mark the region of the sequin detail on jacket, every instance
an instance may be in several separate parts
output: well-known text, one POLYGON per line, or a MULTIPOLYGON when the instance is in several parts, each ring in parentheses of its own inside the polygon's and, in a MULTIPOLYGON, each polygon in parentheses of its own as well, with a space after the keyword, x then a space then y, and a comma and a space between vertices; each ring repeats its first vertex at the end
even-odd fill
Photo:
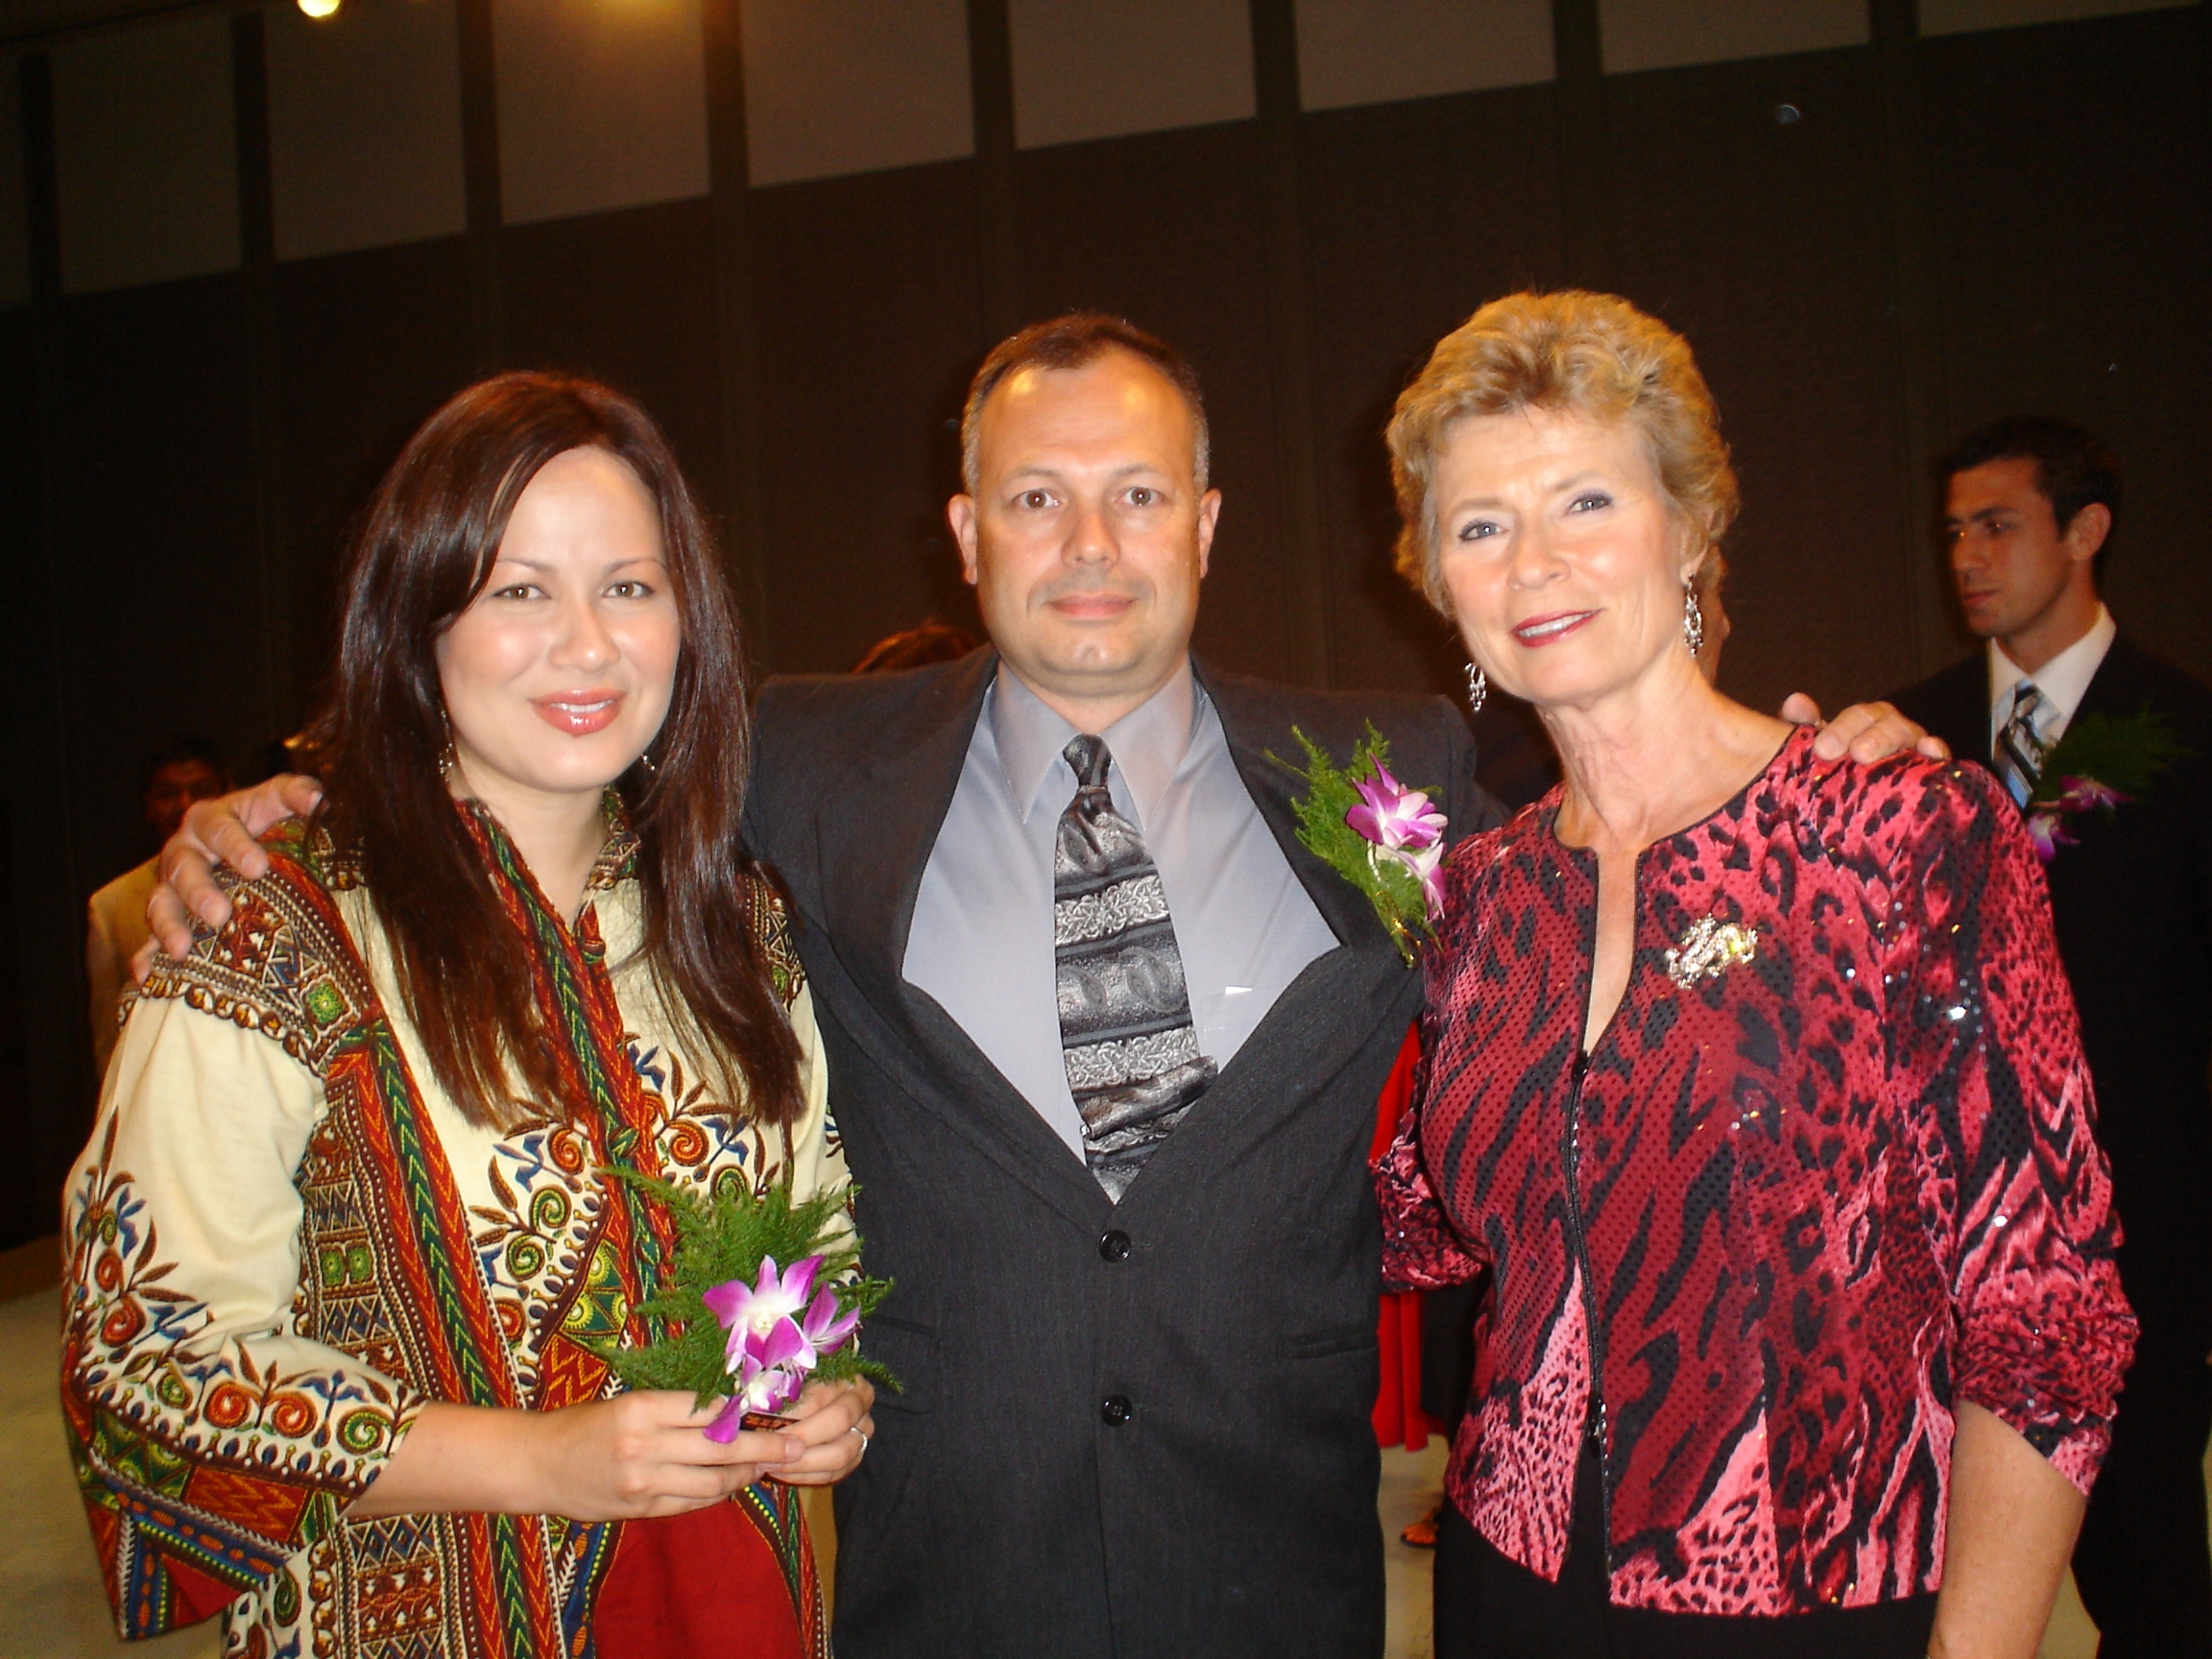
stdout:
POLYGON ((2085 1490, 2098 1468, 2135 1332, 2111 1260, 2118 1234, 2071 997, 2056 951, 2042 875, 2010 805, 1981 771, 1901 757, 1870 768, 1815 760, 1807 731, 1713 819, 1649 848, 1638 859, 1635 954, 1623 1004, 1584 1064, 1577 1066, 1597 914, 1596 858, 1555 840, 1559 792, 1455 853, 1440 945, 1431 955, 1425 1070, 1414 1105, 1378 1167, 1388 1282, 1433 1288, 1491 1270, 1473 1406, 1456 1437, 1446 1489, 1460 1511, 1503 1552, 1554 1580, 1565 1557, 1575 1466, 1595 1380, 1602 1402, 1611 1594, 1616 1603, 1680 1612, 1779 1614, 1902 1598, 1939 1587, 1955 1402, 1985 1406, 2085 1490), (1718 952, 1686 976, 1681 950, 1728 930, 1756 947, 1718 952))

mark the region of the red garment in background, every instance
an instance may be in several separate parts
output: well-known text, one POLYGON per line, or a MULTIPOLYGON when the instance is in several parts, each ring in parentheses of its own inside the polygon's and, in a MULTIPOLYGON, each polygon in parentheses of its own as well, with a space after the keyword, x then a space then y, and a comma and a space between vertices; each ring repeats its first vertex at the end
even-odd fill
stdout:
MULTIPOLYGON (((1379 1336, 1381 1360, 1379 1395, 1371 1414, 1379 1445, 1419 1451, 1426 1446, 1431 1431, 1438 1427, 1421 1409, 1421 1292, 1384 1293, 1381 1299, 1379 1336)), ((1420 1054, 1418 1023, 1410 1027, 1380 1096, 1378 1124, 1369 1154, 1371 1164, 1386 1153, 1411 1096, 1415 1066, 1420 1054)))

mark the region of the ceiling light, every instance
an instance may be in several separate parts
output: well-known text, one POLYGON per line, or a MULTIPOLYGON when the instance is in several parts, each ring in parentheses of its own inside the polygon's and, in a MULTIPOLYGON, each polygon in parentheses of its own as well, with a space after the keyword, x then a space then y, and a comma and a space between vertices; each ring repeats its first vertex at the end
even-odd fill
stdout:
POLYGON ((340 8, 341 0, 297 0, 300 11, 310 18, 324 19, 334 15, 340 8))

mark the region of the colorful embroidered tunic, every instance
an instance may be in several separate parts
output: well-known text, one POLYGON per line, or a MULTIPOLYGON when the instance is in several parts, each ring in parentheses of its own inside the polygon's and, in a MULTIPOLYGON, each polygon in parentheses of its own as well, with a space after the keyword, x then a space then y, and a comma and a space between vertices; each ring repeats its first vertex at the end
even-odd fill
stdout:
POLYGON ((2055 948, 2042 877, 2014 813, 1984 773, 1903 757, 1871 768, 1817 761, 1804 732, 1728 806, 1639 855, 1633 964, 1619 1012, 1581 1058, 1599 902, 1596 857, 1555 839, 1559 792, 1455 852, 1440 946, 1431 954, 1422 1090, 1378 1170, 1389 1282, 1431 1288, 1491 1271, 1473 1404, 1454 1445, 1447 1493, 1495 1549, 1554 1581, 1567 1551, 1576 1457, 1590 1420, 1600 1436, 1611 1599, 1670 1612, 1774 1615, 1911 1597, 1940 1586, 1955 1405, 1970 1399, 2000 1416, 2084 1490, 2099 1467, 2134 1332, 2111 1262, 2117 1233, 2070 996, 2055 948))
MULTIPOLYGON (((666 1214, 600 1170, 624 1166, 697 1187, 771 1184, 786 1169, 784 1135, 725 1112, 679 1041, 637 951, 643 929, 630 836, 618 830, 593 871, 572 929, 554 917, 489 815, 463 811, 512 917, 537 940, 538 1004, 571 1094, 594 1109, 500 1131, 472 1126, 441 1093, 401 1003, 371 900, 318 831, 279 839, 271 874, 232 888, 233 919, 182 962, 159 961, 119 1044, 91 1142, 67 1187, 63 1399, 81 1482, 122 1633, 146 1636, 224 1610, 228 1655, 579 1656, 594 1652, 593 1605, 622 1555, 623 1525, 473 1514, 346 1519, 427 1401, 550 1409, 620 1390, 582 1339, 645 1334, 632 1311, 671 1245, 666 1214)), ((763 1651, 826 1654, 819 1587, 793 1495, 765 1482, 706 1517, 705 1537, 752 1546, 779 1605, 762 1607, 763 1651)), ((810 1007, 779 903, 758 884, 755 921, 805 1055, 806 1114, 789 1134, 789 1168, 801 1195, 844 1179, 810 1007)), ((670 1523, 633 1524, 639 1557, 667 1554, 670 1523)), ((743 1576, 726 1557, 705 1563, 719 1577, 743 1576)))

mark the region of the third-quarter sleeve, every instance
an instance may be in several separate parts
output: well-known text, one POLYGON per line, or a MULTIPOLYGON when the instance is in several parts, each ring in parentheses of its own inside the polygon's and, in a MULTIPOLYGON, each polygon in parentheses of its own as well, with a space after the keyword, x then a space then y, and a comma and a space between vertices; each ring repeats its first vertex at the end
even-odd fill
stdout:
POLYGON ((1960 1323, 1956 1392, 2002 1417, 2083 1491, 2090 1486, 2109 1442, 2110 1423, 2136 1333, 2113 1262, 2119 1236, 2107 1164, 2093 1136, 2095 1109, 2072 997, 2056 949, 2044 878, 2016 815, 1986 775, 1969 766, 1935 776, 1920 802, 1901 862, 1899 899, 1910 921, 1897 928, 1889 957, 1904 998, 1890 1002, 1897 1071, 1921 1159, 1921 1207, 1960 1323))
MULTIPOLYGON (((295 1314, 301 1283, 302 1195, 294 1180, 324 1116, 323 1081, 235 1008, 191 1006, 182 994, 151 994, 135 1005, 116 1053, 91 1142, 72 1176, 66 1198, 62 1400, 79 1475, 122 1634, 143 1638, 191 1622, 301 1566, 306 1549, 380 1473, 424 1401, 412 1390, 355 1357, 301 1334, 295 1314)), ((159 977, 174 992, 195 979, 199 960, 163 964, 159 977)), ((235 948, 249 928, 236 921, 201 952, 235 948)), ((325 1283, 344 1283, 351 1265, 342 1259, 313 1264, 325 1283)))

